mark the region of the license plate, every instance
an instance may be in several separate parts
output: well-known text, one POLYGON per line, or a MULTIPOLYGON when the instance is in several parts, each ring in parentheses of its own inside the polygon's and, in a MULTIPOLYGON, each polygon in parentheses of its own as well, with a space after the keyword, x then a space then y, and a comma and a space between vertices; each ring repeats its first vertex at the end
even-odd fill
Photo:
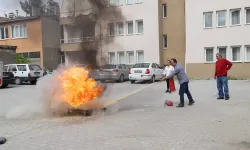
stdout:
POLYGON ((36 72, 33 74, 37 75, 40 75, 40 72, 36 72))
POLYGON ((134 73, 142 73, 142 71, 140 70, 135 70, 134 73))

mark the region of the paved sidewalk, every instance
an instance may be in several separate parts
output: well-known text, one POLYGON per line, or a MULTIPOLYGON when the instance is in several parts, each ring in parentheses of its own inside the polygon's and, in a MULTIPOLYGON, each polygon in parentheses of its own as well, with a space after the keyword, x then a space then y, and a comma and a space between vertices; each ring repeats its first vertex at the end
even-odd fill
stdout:
POLYGON ((0 134, 8 137, 9 141, 4 145, 0 146, 0 149, 7 150, 49 150, 53 149, 64 150, 107 150, 123 150, 139 149, 148 150, 162 150, 164 149, 169 150, 173 149, 178 150, 250 150, 250 95, 248 94, 250 90, 250 82, 240 81, 229 81, 231 97, 230 101, 220 100, 216 100, 217 95, 215 82, 211 80, 205 81, 190 81, 190 89, 196 101, 195 106, 187 106, 184 108, 168 107, 164 107, 163 104, 166 99, 173 100, 175 105, 179 102, 178 92, 175 92, 170 95, 164 93, 165 83, 163 82, 157 83, 117 104, 113 105, 106 114, 100 113, 97 116, 89 118, 76 117, 56 118, 48 118, 33 120, 10 120, 0 119, 0 134))

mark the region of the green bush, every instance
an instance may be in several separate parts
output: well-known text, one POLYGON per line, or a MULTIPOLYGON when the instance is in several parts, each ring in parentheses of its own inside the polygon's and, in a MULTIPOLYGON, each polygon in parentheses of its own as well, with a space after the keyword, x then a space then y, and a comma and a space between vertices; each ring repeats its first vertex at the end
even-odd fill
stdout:
POLYGON ((30 58, 27 58, 20 54, 16 54, 16 63, 19 64, 28 64, 32 62, 28 59, 30 58))

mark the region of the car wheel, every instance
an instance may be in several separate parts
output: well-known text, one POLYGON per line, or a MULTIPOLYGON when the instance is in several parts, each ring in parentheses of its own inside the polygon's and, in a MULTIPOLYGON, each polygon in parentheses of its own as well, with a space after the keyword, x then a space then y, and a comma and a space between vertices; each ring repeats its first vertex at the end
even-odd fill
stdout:
POLYGON ((34 85, 38 82, 36 81, 30 81, 31 84, 34 85))
POLYGON ((151 83, 154 83, 155 81, 155 75, 153 75, 151 81, 151 83))
POLYGON ((15 80, 15 84, 17 85, 21 85, 22 83, 21 79, 17 77, 15 80))
POLYGON ((124 75, 122 74, 119 79, 119 82, 124 82, 124 75))
POLYGON ((130 81, 132 85, 133 84, 136 82, 133 80, 130 81))
POLYGON ((0 88, 4 88, 8 87, 8 84, 4 84, 0 86, 0 88))

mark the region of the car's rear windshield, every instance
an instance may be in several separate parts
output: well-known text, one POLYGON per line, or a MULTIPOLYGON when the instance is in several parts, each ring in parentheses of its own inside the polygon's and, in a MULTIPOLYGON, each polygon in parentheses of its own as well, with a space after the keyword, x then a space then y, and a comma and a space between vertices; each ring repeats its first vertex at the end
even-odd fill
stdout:
POLYGON ((29 65, 29 69, 32 71, 37 71, 42 70, 40 66, 38 65, 29 65))
POLYGON ((116 65, 105 65, 101 68, 104 69, 115 69, 116 67, 116 65))
POLYGON ((4 66, 3 70, 6 72, 8 71, 8 66, 4 66))
POLYGON ((18 71, 27 71, 26 66, 27 65, 17 65, 18 71))
POLYGON ((151 63, 139 63, 137 64, 136 64, 132 67, 135 68, 149 68, 150 64, 151 63))

